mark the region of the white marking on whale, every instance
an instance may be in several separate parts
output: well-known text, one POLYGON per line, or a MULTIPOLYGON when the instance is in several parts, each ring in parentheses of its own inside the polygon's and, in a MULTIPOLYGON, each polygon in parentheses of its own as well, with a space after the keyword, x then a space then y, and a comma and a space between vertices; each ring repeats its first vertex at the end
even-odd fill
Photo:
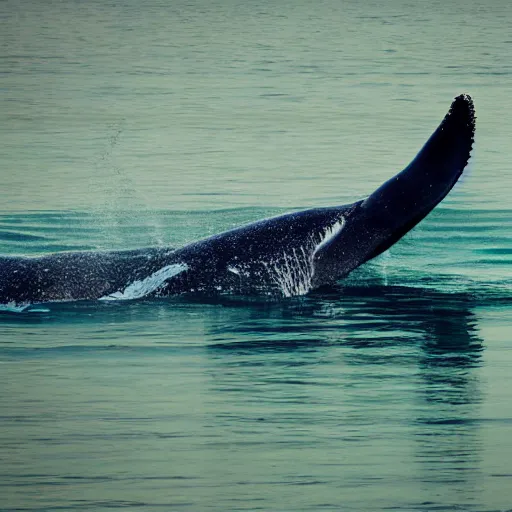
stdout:
POLYGON ((338 221, 331 226, 326 228, 322 236, 320 242, 316 246, 313 252, 313 256, 330 241, 340 233, 344 227, 346 222, 344 217, 342 215, 338 221))
POLYGON ((160 269, 144 279, 135 281, 130 284, 122 291, 118 291, 100 298, 99 300, 109 301, 120 300, 131 300, 141 298, 157 290, 169 279, 189 269, 188 264, 180 263, 178 264, 171 264, 160 269))

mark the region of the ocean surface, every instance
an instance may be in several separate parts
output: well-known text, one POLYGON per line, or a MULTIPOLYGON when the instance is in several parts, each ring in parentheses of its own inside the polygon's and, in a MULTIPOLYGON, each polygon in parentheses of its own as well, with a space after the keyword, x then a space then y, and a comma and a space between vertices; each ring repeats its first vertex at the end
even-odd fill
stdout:
POLYGON ((177 246, 260 218, 304 208, 349 203, 368 194, 412 160, 447 111, 454 96, 467 91, 474 98, 477 117, 476 148, 468 171, 441 205, 399 243, 330 290, 282 300, 232 297, 46 304, 0 314, 0 511, 10 511, 319 511, 512 511, 512 5, 502 0, 451 2, 409 0, 371 1, 114 0, 2 0, 0 4, 0 254, 39 255, 58 251, 123 249, 150 246, 177 246))

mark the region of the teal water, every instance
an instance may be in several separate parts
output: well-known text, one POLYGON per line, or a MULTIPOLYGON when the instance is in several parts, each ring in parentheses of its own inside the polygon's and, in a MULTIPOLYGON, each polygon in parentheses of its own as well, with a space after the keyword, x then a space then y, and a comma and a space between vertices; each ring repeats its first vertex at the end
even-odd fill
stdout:
POLYGON ((296 209, 347 203, 364 196, 408 163, 443 117, 453 97, 464 91, 473 95, 477 114, 477 145, 470 168, 444 202, 409 235, 381 257, 359 269, 331 291, 279 301, 239 298, 146 300, 118 303, 81 302, 54 304, 0 316, 0 511, 205 510, 512 511, 512 220, 510 167, 512 12, 508 2, 334 2, 198 1, 42 2, 0 2, 0 254, 34 255, 67 250, 111 249, 182 244, 256 219, 296 209))

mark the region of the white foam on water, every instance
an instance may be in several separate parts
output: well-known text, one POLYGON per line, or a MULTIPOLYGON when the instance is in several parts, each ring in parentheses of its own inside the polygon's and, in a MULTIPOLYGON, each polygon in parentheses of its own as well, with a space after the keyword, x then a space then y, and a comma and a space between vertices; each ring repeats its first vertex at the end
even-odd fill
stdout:
POLYGON ((24 311, 28 308, 29 308, 31 304, 29 304, 19 305, 14 302, 10 302, 5 304, 0 304, 0 311, 9 312, 19 313, 24 311))
POLYGON ((132 300, 141 298, 157 290, 169 279, 188 269, 188 265, 183 263, 178 263, 165 266, 144 279, 135 281, 127 286, 124 290, 115 292, 106 296, 101 297, 99 300, 109 301, 120 300, 132 300))
POLYGON ((28 304, 17 304, 14 302, 10 302, 5 304, 0 304, 0 312, 15 313, 21 313, 25 312, 36 313, 47 313, 51 311, 48 308, 40 307, 34 307, 34 305, 30 303, 28 304))

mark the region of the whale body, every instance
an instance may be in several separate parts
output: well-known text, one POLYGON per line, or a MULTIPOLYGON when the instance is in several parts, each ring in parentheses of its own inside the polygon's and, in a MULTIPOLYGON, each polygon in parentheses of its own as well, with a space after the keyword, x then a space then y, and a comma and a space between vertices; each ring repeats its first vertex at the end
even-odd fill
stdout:
POLYGON ((446 116, 411 163, 402 171, 387 181, 366 198, 347 205, 312 209, 286 214, 252 223, 178 248, 147 248, 138 250, 66 252, 36 257, 0 257, 0 304, 28 304, 86 299, 119 300, 153 296, 160 297, 185 293, 221 293, 279 295, 284 296, 303 295, 316 288, 334 283, 347 275, 356 268, 387 250, 417 224, 448 194, 467 166, 474 143, 475 115, 472 99, 467 95, 460 95, 454 99, 446 116))

